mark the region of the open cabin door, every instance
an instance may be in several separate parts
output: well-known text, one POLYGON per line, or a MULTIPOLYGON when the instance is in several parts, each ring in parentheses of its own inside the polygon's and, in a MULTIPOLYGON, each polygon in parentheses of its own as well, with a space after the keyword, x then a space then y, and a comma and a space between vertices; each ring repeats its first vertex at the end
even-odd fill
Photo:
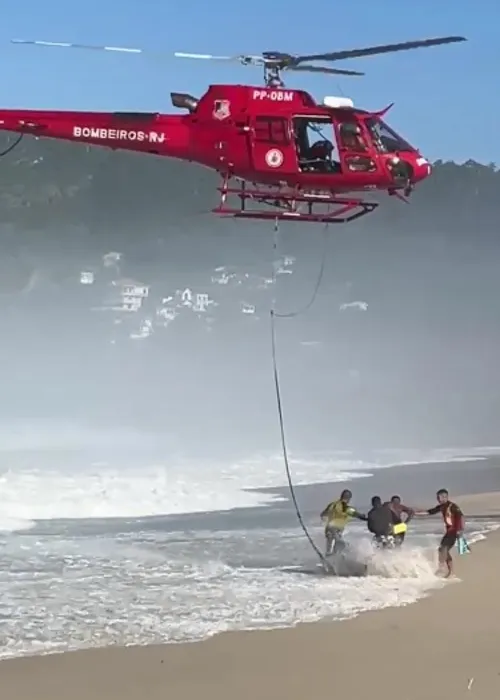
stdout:
POLYGON ((279 173, 288 174, 297 173, 297 163, 295 149, 290 136, 289 120, 285 117, 269 116, 255 116, 252 121, 251 146, 253 167, 259 173, 263 172, 274 173, 279 177, 279 173))
POLYGON ((309 175, 315 179, 320 175, 340 176, 342 171, 339 147, 333 122, 330 117, 322 115, 315 116, 311 115, 304 116, 296 115, 293 119, 293 130, 299 170, 305 176, 309 175))

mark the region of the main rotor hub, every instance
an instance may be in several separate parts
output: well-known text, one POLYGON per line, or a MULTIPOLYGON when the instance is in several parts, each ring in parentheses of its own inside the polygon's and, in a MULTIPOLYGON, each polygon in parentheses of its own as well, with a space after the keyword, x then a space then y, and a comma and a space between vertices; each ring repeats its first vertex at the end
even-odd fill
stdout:
POLYGON ((274 65, 264 64, 264 83, 267 88, 284 88, 285 84, 281 77, 281 67, 278 65, 274 65))
POLYGON ((288 54, 277 52, 266 51, 262 53, 264 72, 264 81, 267 88, 284 88, 285 84, 281 76, 281 71, 294 63, 294 57, 288 54))

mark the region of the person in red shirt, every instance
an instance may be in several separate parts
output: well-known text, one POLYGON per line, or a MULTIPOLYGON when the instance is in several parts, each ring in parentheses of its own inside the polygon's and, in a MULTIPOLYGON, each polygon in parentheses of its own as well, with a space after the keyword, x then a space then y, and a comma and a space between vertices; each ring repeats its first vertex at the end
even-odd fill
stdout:
POLYGON ((458 505, 450 500, 448 491, 445 489, 440 489, 436 494, 438 505, 423 511, 416 511, 416 515, 435 515, 441 513, 445 527, 445 533, 440 543, 439 550, 439 557, 440 571, 445 570, 445 577, 447 578, 453 574, 453 560, 451 555, 451 551, 459 537, 463 536, 464 524, 464 517, 462 512, 458 505))
MULTIPOLYGON (((415 514, 415 510, 401 503, 401 497, 395 494, 387 504, 391 510, 393 517, 393 525, 397 525, 404 522, 408 524, 415 514), (404 514, 405 519, 402 518, 404 514)), ((403 543, 405 538, 406 532, 404 532, 395 535, 395 540, 396 546, 401 546, 403 543)))

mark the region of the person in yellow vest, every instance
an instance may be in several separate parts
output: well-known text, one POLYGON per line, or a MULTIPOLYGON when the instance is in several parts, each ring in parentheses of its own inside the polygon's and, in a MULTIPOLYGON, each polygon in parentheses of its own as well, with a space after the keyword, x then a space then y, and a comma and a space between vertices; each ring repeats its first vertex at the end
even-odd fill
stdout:
POLYGON ((367 516, 359 512, 349 504, 353 496, 350 490, 345 489, 338 500, 333 501, 327 505, 320 515, 321 519, 325 525, 326 557, 343 551, 346 545, 343 535, 347 523, 353 518, 365 521, 367 520, 367 516))

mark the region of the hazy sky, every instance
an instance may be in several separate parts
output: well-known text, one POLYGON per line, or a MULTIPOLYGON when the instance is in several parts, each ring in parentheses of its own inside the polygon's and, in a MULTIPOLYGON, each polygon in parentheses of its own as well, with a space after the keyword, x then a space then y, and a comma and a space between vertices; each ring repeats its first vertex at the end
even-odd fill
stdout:
POLYGON ((241 4, 232 0, 188 0, 179 3, 160 0, 88 0, 82 2, 26 0, 17 4, 9 2, 0 27, 0 60, 3 66, 1 101, 5 107, 116 110, 170 110, 169 91, 188 91, 199 96, 210 82, 244 82, 261 84, 260 70, 229 64, 197 62, 177 59, 105 54, 9 45, 10 38, 37 39, 150 47, 154 50, 221 53, 258 52, 265 50, 280 50, 295 53, 325 51, 381 43, 451 34, 467 35, 469 43, 348 62, 348 67, 367 71, 366 78, 335 78, 300 75, 288 75, 289 87, 305 87, 319 99, 326 94, 346 93, 366 108, 380 108, 395 101, 389 121, 429 157, 462 160, 472 157, 485 162, 500 161, 500 142, 491 135, 496 133, 500 95, 498 87, 500 4, 493 0, 448 2, 432 0, 404 3, 394 0, 379 2, 334 3, 330 0, 318 0, 311 7, 297 0, 272 4, 259 0, 241 4))

